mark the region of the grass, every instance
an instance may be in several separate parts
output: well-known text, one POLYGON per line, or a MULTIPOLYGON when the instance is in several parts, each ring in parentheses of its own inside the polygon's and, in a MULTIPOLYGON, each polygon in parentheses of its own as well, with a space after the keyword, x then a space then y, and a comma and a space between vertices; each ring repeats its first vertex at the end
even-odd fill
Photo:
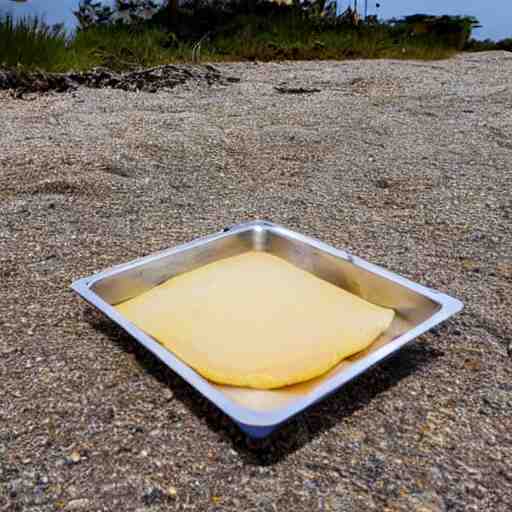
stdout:
POLYGON ((329 25, 314 19, 309 19, 292 12, 263 18, 257 16, 236 18, 226 27, 215 36, 211 37, 208 43, 211 58, 222 60, 262 60, 343 59, 357 58, 366 59, 388 58, 428 60, 446 58, 456 53, 457 49, 443 44, 429 36, 413 38, 384 24, 371 26, 361 25, 357 27, 329 25))
POLYGON ((145 67, 161 64, 175 60, 177 52, 168 49, 169 37, 164 31, 154 28, 149 28, 142 30, 132 30, 122 27, 98 26, 87 30, 78 32, 70 45, 69 50, 72 54, 76 69, 85 69, 97 66, 102 66, 117 70, 145 67))
POLYGON ((0 16, 0 65, 11 67, 22 65, 29 68, 37 67, 50 71, 57 70, 66 59, 66 49, 67 41, 65 31, 59 27, 50 27, 37 17, 19 19, 15 22, 11 16, 0 16))
POLYGON ((385 58, 429 60, 447 58, 459 50, 439 37, 426 33, 413 35, 402 26, 386 24, 352 26, 335 24, 319 16, 307 15, 302 11, 291 8, 267 4, 266 10, 251 14, 234 12, 225 17, 207 10, 192 14, 186 11, 181 12, 177 30, 171 33, 156 22, 135 26, 95 26, 68 36, 60 27, 49 27, 39 18, 26 18, 14 22, 10 16, 0 17, 0 65, 12 66, 49 71, 84 70, 99 66, 120 70, 139 68, 174 62, 207 61, 329 59, 367 59, 385 58))

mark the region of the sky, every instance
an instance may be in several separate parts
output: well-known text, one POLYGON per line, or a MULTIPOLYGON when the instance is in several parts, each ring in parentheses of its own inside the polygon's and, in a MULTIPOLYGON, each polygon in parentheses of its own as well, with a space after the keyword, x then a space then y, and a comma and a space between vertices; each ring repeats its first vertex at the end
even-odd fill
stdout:
MULTIPOLYGON (((497 39, 512 37, 512 0, 374 0, 368 0, 368 14, 375 14, 384 19, 418 13, 435 14, 458 14, 475 16, 484 27, 475 31, 474 36, 480 39, 490 38, 497 39), (378 1, 380 8, 375 8, 378 1)), ((0 0, 0 12, 9 12, 16 16, 21 16, 31 14, 43 15, 48 23, 64 22, 69 29, 75 25, 72 11, 78 6, 78 0, 29 0, 25 3, 18 3, 8 0, 0 0)), ((363 9, 365 0, 359 0, 359 6, 363 9)), ((348 5, 349 0, 340 0, 344 6, 348 5)), ((108 0, 104 3, 112 3, 108 0)))

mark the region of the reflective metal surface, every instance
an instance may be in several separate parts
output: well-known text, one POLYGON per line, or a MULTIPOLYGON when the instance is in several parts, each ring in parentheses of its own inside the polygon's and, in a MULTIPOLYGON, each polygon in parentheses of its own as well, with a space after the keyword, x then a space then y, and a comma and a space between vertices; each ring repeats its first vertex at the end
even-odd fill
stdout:
POLYGON ((265 437, 281 423, 339 388, 373 365, 389 356, 419 335, 461 310, 463 306, 461 302, 437 291, 424 287, 342 251, 333 248, 319 241, 265 221, 256 221, 234 226, 221 232, 117 267, 73 283, 72 288, 87 301, 113 320, 227 414, 251 437, 265 437), (343 361, 325 375, 306 382, 274 390, 258 390, 218 385, 208 381, 194 371, 148 335, 142 332, 116 311, 112 306, 138 295, 176 275, 186 272, 220 259, 240 254, 250 250, 261 250, 274 254, 315 275, 347 290, 373 303, 394 309, 397 315, 390 328, 365 351, 343 361))

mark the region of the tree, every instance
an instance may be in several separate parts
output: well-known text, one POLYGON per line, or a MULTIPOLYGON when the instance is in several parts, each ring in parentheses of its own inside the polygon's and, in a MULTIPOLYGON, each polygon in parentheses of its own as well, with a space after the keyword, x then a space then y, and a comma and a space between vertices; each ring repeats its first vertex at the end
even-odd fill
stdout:
MULTIPOLYGON (((79 7, 74 13, 78 20, 80 28, 85 28, 91 24, 102 23, 106 23, 110 21, 120 21, 124 23, 129 23, 135 20, 146 19, 153 16, 159 8, 153 0, 116 0, 114 10, 108 6, 102 5, 102 1, 84 0, 80 0, 79 7)), ((169 28, 176 24, 178 8, 178 0, 167 0, 167 17, 169 28)), ((14 2, 24 3, 29 0, 10 0, 14 2)))
POLYGON ((99 24, 105 24, 110 23, 113 13, 112 9, 107 6, 103 6, 100 1, 93 2, 93 0, 80 0, 78 10, 73 12, 76 18, 77 18, 79 29, 85 29, 92 25, 99 24))
POLYGON ((79 23, 79 28, 84 29, 92 25, 117 23, 128 24, 137 23, 151 18, 161 8, 152 0, 116 0, 114 7, 107 6, 103 5, 101 1, 96 0, 80 0, 79 7, 74 13, 79 23))
POLYGON ((167 18, 168 26, 169 28, 173 27, 176 23, 177 19, 178 5, 178 0, 168 0, 167 3, 167 18))

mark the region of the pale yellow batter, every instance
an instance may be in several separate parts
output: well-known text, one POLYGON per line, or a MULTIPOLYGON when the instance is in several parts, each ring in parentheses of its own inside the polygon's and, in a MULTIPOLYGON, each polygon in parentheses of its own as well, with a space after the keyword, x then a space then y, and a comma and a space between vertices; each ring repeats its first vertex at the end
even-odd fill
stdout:
POLYGON ((263 389, 276 388, 310 379, 328 371, 341 360, 369 346, 392 322, 394 312, 367 302, 294 266, 281 258, 262 252, 254 251, 221 260, 173 278, 141 295, 116 306, 118 310, 134 324, 157 340, 205 377, 217 383, 263 389))

